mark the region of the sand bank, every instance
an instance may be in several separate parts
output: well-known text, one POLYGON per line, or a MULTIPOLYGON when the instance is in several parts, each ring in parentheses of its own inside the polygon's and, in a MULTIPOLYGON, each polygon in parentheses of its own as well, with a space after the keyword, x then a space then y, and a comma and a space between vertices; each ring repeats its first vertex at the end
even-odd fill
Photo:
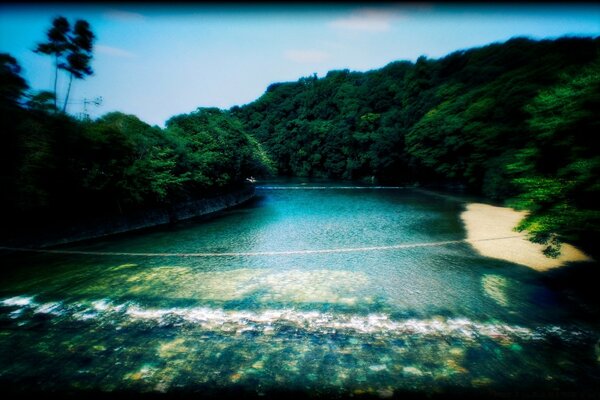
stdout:
POLYGON ((520 264, 539 271, 545 271, 562 266, 567 262, 578 261, 591 261, 590 257, 571 245, 564 243, 561 248, 561 255, 555 259, 547 257, 541 252, 546 246, 533 243, 527 240, 525 236, 526 232, 522 232, 523 236, 499 240, 476 241, 481 239, 502 238, 521 235, 513 230, 527 213, 509 208, 493 206, 479 203, 470 203, 461 215, 467 234, 467 238, 475 249, 483 256, 500 259, 514 263, 520 264))

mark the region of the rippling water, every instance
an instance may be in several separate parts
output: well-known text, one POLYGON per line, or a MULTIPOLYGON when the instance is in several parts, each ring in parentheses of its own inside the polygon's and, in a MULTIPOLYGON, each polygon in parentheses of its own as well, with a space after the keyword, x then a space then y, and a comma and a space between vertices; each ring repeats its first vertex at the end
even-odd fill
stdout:
POLYGON ((465 203, 404 188, 357 188, 339 184, 295 184, 274 183, 257 188, 257 200, 207 221, 182 223, 175 226, 68 246, 63 249, 94 254, 6 254, 1 257, 4 274, 0 289, 0 383, 16 388, 62 389, 108 391, 217 393, 235 388, 260 395, 283 389, 332 396, 371 394, 385 398, 406 390, 428 393, 460 389, 497 390, 538 388, 568 390, 598 386, 599 365, 594 346, 599 335, 595 325, 572 317, 569 306, 542 283, 539 273, 524 267, 479 256, 467 243, 459 215, 465 203), (131 253, 127 255, 101 255, 97 253, 131 253), (172 257, 173 253, 197 256, 172 257))

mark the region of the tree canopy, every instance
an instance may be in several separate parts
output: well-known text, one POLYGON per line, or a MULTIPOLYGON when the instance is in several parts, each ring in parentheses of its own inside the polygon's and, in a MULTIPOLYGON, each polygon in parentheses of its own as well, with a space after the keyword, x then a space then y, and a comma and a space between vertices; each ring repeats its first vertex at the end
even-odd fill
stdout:
MULTIPOLYGON (((164 204, 190 197, 209 196, 240 184, 246 177, 272 174, 343 179, 367 179, 386 183, 453 184, 530 212, 517 229, 530 231, 532 241, 546 244, 546 255, 556 256, 563 240, 574 242, 595 255, 594 238, 600 234, 600 156, 595 145, 600 126, 600 38, 565 38, 538 41, 520 38, 453 53, 439 59, 418 58, 415 62, 397 61, 375 71, 331 70, 323 79, 313 75, 294 82, 274 83, 254 102, 226 110, 203 108, 168 119, 165 130, 145 123, 134 116, 113 111, 95 120, 79 121, 64 113, 56 113, 55 92, 30 93, 17 61, 9 54, 0 54, 0 109, 4 122, 0 177, 3 188, 2 207, 8 218, 72 215, 75 211, 94 214, 122 212, 141 206, 164 204)), ((37 51, 55 56, 56 64, 78 79, 92 73, 89 67, 94 36, 86 21, 77 21, 72 29, 67 19, 57 17, 47 35, 49 41, 38 46, 37 51)))
POLYGON ((71 30, 71 25, 67 19, 61 15, 53 19, 52 25, 47 32, 47 41, 38 43, 35 52, 49 55, 54 57, 55 70, 54 87, 53 91, 54 95, 54 109, 58 111, 57 96, 57 91, 58 73, 59 69, 67 72, 69 77, 69 83, 67 91, 65 95, 62 111, 66 111, 73 78, 78 79, 82 79, 93 74, 91 66, 91 61, 93 57, 93 44, 95 36, 91 29, 89 22, 82 20, 77 20, 71 30))
POLYGON ((78 120, 68 115, 54 113, 47 103, 49 96, 46 92, 32 96, 30 101, 23 104, 16 102, 26 86, 16 73, 18 69, 12 58, 7 58, 8 70, 2 70, 2 80, 13 84, 13 88, 2 112, 10 115, 3 133, 6 139, 2 148, 2 168, 0 178, 3 186, 2 209, 6 224, 47 223, 48 219, 74 218, 126 212, 143 207, 168 205, 175 201, 211 196, 228 191, 242 184, 247 177, 268 174, 273 170, 270 161, 259 143, 244 130, 241 123, 224 111, 216 109, 199 109, 195 112, 172 117, 165 129, 146 124, 135 116, 117 112, 108 113, 95 120, 78 120))
POLYGON ((366 72, 332 71, 322 78, 310 77, 293 82, 271 84, 263 96, 249 104, 231 111, 243 121, 245 127, 262 142, 281 174, 349 179, 375 178, 381 182, 410 183, 438 183, 462 185, 468 190, 532 211, 518 229, 529 229, 534 241, 548 244, 547 254, 556 256, 561 239, 581 242, 600 233, 598 165, 598 151, 594 144, 598 134, 599 96, 598 84, 600 38, 565 38, 538 41, 522 38, 457 52, 436 60, 421 57, 415 62, 394 62, 380 69, 366 72))

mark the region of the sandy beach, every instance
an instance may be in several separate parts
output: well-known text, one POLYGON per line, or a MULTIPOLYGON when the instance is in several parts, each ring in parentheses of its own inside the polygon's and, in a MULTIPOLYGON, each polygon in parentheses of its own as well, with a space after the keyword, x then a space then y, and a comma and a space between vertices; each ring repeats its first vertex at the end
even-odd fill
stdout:
POLYGON ((517 232, 512 229, 525 217, 526 212, 520 211, 505 207, 500 207, 479 203, 469 203, 465 211, 460 215, 465 226, 468 242, 483 256, 500 259, 529 267, 538 271, 545 271, 562 266, 568 262, 579 261, 591 261, 591 258, 574 246, 564 243, 561 248, 561 255, 555 259, 547 257, 541 251, 546 247, 526 240, 526 232, 517 232), (498 240, 481 240, 494 238, 505 238, 498 240))

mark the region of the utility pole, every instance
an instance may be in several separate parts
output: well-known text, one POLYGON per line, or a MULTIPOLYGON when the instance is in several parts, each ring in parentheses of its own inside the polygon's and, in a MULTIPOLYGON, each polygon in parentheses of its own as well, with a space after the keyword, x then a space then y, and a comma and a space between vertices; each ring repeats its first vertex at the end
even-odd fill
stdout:
POLYGON ((85 98, 83 100, 83 112, 81 116, 81 119, 87 120, 91 119, 89 117, 88 110, 87 106, 90 105, 99 106, 102 104, 103 98, 100 96, 93 99, 89 99, 85 98))

